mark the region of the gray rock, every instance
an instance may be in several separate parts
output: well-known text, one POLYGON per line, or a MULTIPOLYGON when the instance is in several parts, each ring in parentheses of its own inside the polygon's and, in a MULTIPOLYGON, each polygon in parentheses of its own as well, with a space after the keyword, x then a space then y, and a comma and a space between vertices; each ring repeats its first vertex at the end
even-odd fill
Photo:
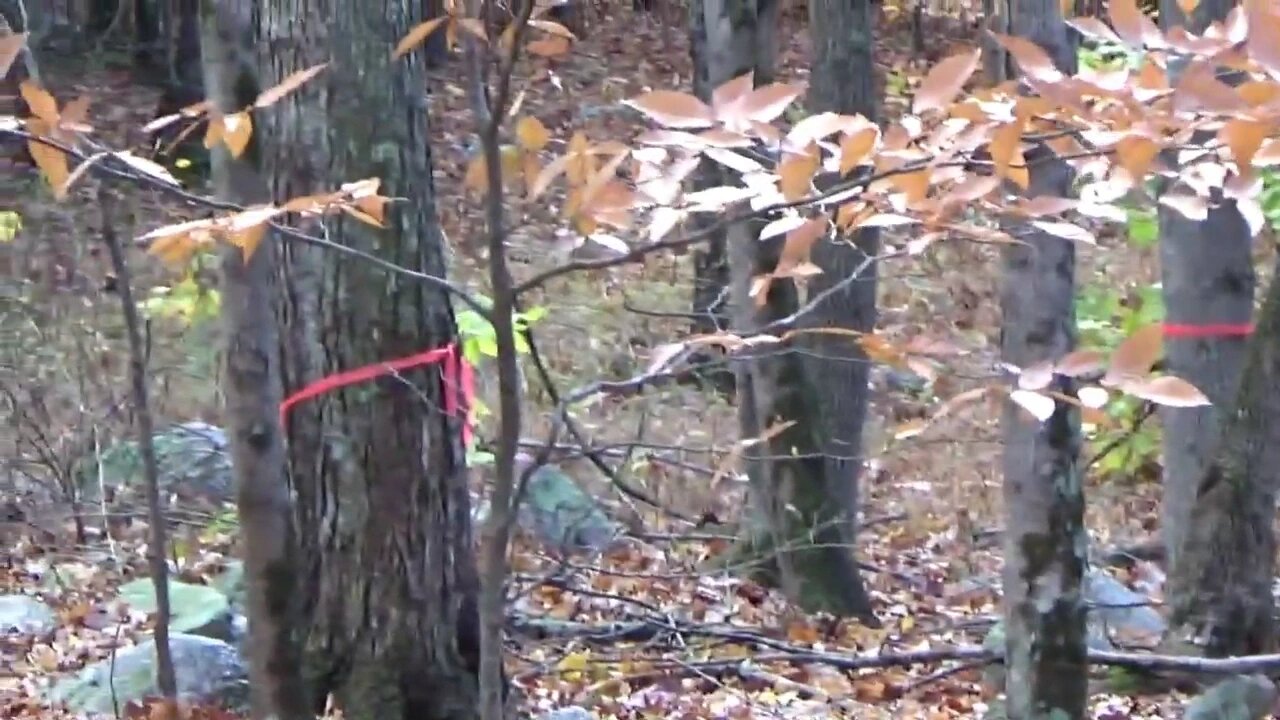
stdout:
POLYGON ((610 520, 598 503, 565 473, 551 466, 542 466, 530 477, 525 498, 520 510, 524 526, 532 528, 543 541, 562 550, 603 550, 620 534, 621 527, 610 520))
MULTIPOLYGON (((229 641, 233 639, 232 625, 234 616, 227 597, 213 587, 191 584, 169 580, 170 628, 173 632, 185 633, 229 641)), ((157 612, 153 581, 149 578, 141 578, 119 587, 119 597, 137 611, 147 613, 157 612)))
POLYGON ((242 562, 238 560, 228 560, 224 569, 209 579, 209 585, 225 595, 235 610, 244 607, 245 598, 244 567, 242 562))
MULTIPOLYGON (((611 520, 601 505, 569 476, 554 466, 547 465, 539 468, 530 478, 517 518, 517 523, 521 529, 534 535, 542 542, 561 551, 598 551, 606 549, 622 533, 622 527, 611 520)), ((473 494, 472 501, 473 520, 478 523, 484 521, 489 511, 487 503, 473 494)), ((517 474, 521 473, 533 459, 523 452, 517 458, 517 474)))
MULTIPOLYGON (((118 703, 121 710, 127 702, 140 701, 158 694, 155 681, 155 645, 152 640, 121 650, 113 658, 106 658, 85 668, 77 674, 55 682, 48 692, 48 701, 77 713, 114 714, 118 703)), ((248 683, 247 666, 235 648, 220 640, 175 632, 170 638, 179 695, 181 699, 194 703, 218 705, 230 710, 242 710, 248 703, 248 683)))
MULTIPOLYGON (((1117 650, 1117 644, 1111 639, 1128 640, 1149 640, 1152 645, 1161 638, 1168 626, 1162 616, 1147 604, 1150 600, 1146 596, 1131 590, 1105 572, 1098 570, 1091 570, 1086 573, 1084 591, 1085 600, 1091 605, 1088 617, 1086 643, 1091 650, 1117 650)), ((983 640, 983 647, 994 652, 1003 652, 1005 644, 1004 624, 1002 619, 993 625, 983 640)), ((984 683, 994 690, 1003 691, 1005 675, 1003 665, 988 665, 983 672, 984 683)))
POLYGON ((1256 675, 1235 676, 1219 682, 1194 699, 1187 707, 1184 716, 1185 720, 1259 720, 1269 716, 1277 699, 1277 687, 1268 677, 1256 675))
POLYGON ((541 716, 541 720, 597 720, 596 715, 585 709, 579 706, 568 706, 548 711, 541 716))
POLYGON ((1135 592, 1102 570, 1089 570, 1085 578, 1085 596, 1091 607, 1089 614, 1089 648, 1103 650, 1112 650, 1125 645, 1136 644, 1154 646, 1167 631, 1167 624, 1163 617, 1149 605, 1150 599, 1145 595, 1135 592))
MULTIPOLYGON (((233 499, 233 484, 227 437, 222 429, 199 420, 176 425, 153 435, 160 475, 160 483, 164 491, 189 498, 198 498, 216 502, 224 502, 233 499)), ((77 464, 76 475, 84 500, 96 500, 99 494, 99 472, 102 485, 117 492, 142 488, 144 478, 140 452, 136 441, 123 441, 103 450, 97 463, 92 456, 83 459, 77 464)))
POLYGON ((38 635, 47 632, 56 626, 57 618, 53 611, 39 599, 24 595, 0 595, 0 634, 15 632, 38 635))

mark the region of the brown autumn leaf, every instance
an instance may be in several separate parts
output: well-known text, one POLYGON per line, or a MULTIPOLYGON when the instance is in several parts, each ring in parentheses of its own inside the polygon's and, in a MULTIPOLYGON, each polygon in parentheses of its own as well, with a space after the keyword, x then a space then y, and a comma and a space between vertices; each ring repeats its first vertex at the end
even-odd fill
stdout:
POLYGON ((1127 393, 1156 404, 1171 407, 1195 407, 1211 405, 1212 403, 1203 392, 1187 381, 1174 376, 1165 375, 1153 378, 1129 380, 1120 387, 1127 393))
POLYGON ((914 114, 921 115, 930 110, 946 110, 962 90, 964 85, 976 70, 981 57, 981 48, 974 49, 951 56, 937 63, 928 73, 917 90, 913 99, 912 110, 914 114))
POLYGON ((327 61, 293 73, 288 76, 277 85, 259 94, 253 104, 254 108, 265 108, 279 101, 316 76, 328 66, 327 61))
POLYGON ((1141 49, 1145 47, 1152 31, 1158 34, 1150 20, 1142 12, 1135 0, 1110 0, 1109 5, 1109 18, 1116 34, 1133 49, 1141 49))
POLYGON ((808 220, 803 224, 787 233, 775 271, 775 275, 792 269, 808 261, 814 243, 827 233, 829 226, 826 217, 816 217, 808 220))
MULTIPOLYGON (((774 83, 754 90, 744 96, 732 106, 733 118, 742 123, 770 123, 782 115, 786 109, 804 90, 804 85, 796 83, 774 83)), ((723 121, 728 120, 717 112, 717 116, 723 121)))
POLYGON ((966 176, 949 190, 942 201, 942 205, 963 204, 968 204, 985 197, 999 188, 1001 180, 993 175, 975 175, 966 176))
POLYGON ((1023 124, 1020 120, 1001 125, 993 134, 989 144, 989 151, 996 168, 997 175, 1011 180, 1024 189, 1029 187, 1029 170, 1026 166, 1021 147, 1023 124))
POLYGON ((1133 179, 1145 178, 1153 162, 1162 148, 1150 138, 1139 135, 1128 135, 1120 140, 1115 147, 1115 152, 1120 163, 1133 179))
POLYGON ((808 152, 790 156, 782 162, 778 169, 780 191, 785 199, 789 202, 803 198, 810 192, 812 179, 819 168, 821 163, 817 146, 811 146, 808 152))
POLYGON ((1143 378, 1149 374, 1152 368, 1163 352, 1163 328, 1161 323, 1153 323, 1142 327, 1135 331, 1118 345, 1111 355, 1108 369, 1102 384, 1117 384, 1123 378, 1143 378))
POLYGON ((22 33, 0 36, 0 81, 6 77, 14 62, 25 46, 29 34, 22 33))
POLYGON ((550 133, 544 125, 534 116, 526 115, 517 122, 515 130, 518 143, 524 150, 535 152, 542 150, 550 141, 550 133))
POLYGON ((808 116, 797 122, 787 134, 786 140, 790 147, 807 147, 809 143, 826 139, 832 135, 843 131, 847 132, 854 129, 859 129, 868 122, 860 116, 847 116, 828 111, 808 116))
POLYGON ((394 49, 392 55, 392 59, 398 59, 419 46, 444 23, 451 19, 449 15, 444 15, 421 23, 412 28, 399 42, 394 49))
POLYGON ((1240 172, 1246 174, 1252 171, 1253 159, 1265 139, 1272 133, 1273 125, 1265 122, 1237 118, 1227 121, 1219 131, 1218 139, 1228 146, 1240 172))
POLYGON ((268 229, 266 222, 246 227, 234 232, 228 232, 227 237, 228 242, 240 248, 247 264, 265 236, 268 229))
MULTIPOLYGON (((32 140, 27 142, 28 152, 55 194, 56 199, 62 199, 66 190, 66 186, 70 171, 66 155, 60 150, 43 143, 32 140)), ((41 119, 33 118, 27 120, 28 128, 32 134, 39 136, 48 136, 52 129, 51 124, 41 119)))
POLYGON ((1249 14, 1248 35, 1245 42, 1249 57, 1269 72, 1274 78, 1280 71, 1280 29, 1273 9, 1263 10, 1259 8, 1249 14))
POLYGON ((221 134, 221 139, 226 145, 232 156, 236 158, 240 157, 247 147, 252 135, 253 129, 251 118, 249 112, 240 112, 225 116, 222 120, 223 130, 221 134))
POLYGON ((1246 109, 1246 104, 1242 97, 1230 86, 1218 79, 1216 66, 1197 57, 1190 62, 1180 77, 1173 96, 1175 109, 1186 111, 1200 111, 1212 113, 1233 113, 1246 109))
POLYGON ((568 53, 571 48, 570 42, 566 39, 558 36, 551 36, 551 37, 532 40, 526 45, 526 50, 531 54, 536 56, 549 58, 560 57, 568 53))
POLYGON ((1043 82, 1054 83, 1062 79, 1063 75, 1056 67, 1053 61, 1045 51, 1035 42, 1027 38, 996 33, 992 33, 999 44, 1005 48, 1017 63, 1019 69, 1029 77, 1043 82))
POLYGON ((19 86, 20 93, 32 116, 41 120, 47 124, 46 133, 56 127, 59 119, 57 101, 49 92, 30 80, 23 80, 19 86))
POLYGON ((841 176, 845 176, 864 161, 874 148, 879 138, 879 127, 870 126, 844 136, 840 144, 840 164, 839 169, 841 176))
POLYGON ((1236 91, 1248 106, 1255 107, 1268 104, 1280 97, 1280 84, 1270 80, 1247 80, 1236 87, 1236 91))
POLYGON ((1106 356, 1098 350, 1084 349, 1074 351, 1069 353, 1058 361, 1055 366, 1055 372, 1062 375, 1073 378, 1098 372, 1106 366, 1106 356))
POLYGON ((556 36, 569 40, 576 40, 577 36, 566 27, 557 22, 539 19, 530 19, 528 22, 529 26, 556 36))
POLYGON ((743 74, 726 81, 712 91, 712 103, 717 119, 722 119, 722 113, 732 113, 736 104, 753 90, 754 86, 754 71, 748 71, 743 74))
POLYGON ((148 247, 148 253, 156 257, 169 266, 175 268, 181 268, 187 266, 198 249, 204 244, 202 240, 207 236, 192 235, 173 235, 159 238, 148 247))
POLYGON ((908 206, 914 206, 926 198, 930 187, 930 171, 926 168, 911 172, 895 173, 889 177, 890 183, 899 191, 905 195, 908 206))
POLYGON ((710 107, 694 96, 687 93, 667 90, 654 90, 622 103, 638 111, 667 128, 680 129, 710 127, 713 123, 714 115, 710 107))

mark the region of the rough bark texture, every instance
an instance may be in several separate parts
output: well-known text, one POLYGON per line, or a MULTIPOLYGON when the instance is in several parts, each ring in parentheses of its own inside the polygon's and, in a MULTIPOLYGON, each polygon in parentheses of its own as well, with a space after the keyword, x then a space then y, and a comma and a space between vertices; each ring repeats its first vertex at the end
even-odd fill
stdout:
POLYGON ((1249 345, 1239 389, 1232 411, 1224 414, 1219 444, 1197 489, 1183 553, 1183 560, 1169 577, 1174 637, 1190 639, 1203 646, 1208 656, 1228 656, 1275 652, 1275 625, 1272 589, 1276 544, 1274 529, 1277 477, 1280 472, 1280 283, 1272 281, 1258 319, 1253 341, 1249 345))
MULTIPOLYGON (((294 408, 288 422, 288 458, 306 574, 309 627, 304 665, 318 701, 331 691, 352 719, 452 720, 477 718, 476 579, 460 420, 444 413, 446 380, 438 364, 338 390, 294 408)), ((332 62, 324 74, 265 113, 258 127, 269 138, 263 158, 275 200, 331 189, 356 178, 379 177, 383 195, 405 199, 389 205, 385 230, 339 216, 327 219, 327 238, 401 266, 440 276, 445 274, 445 250, 435 208, 423 57, 417 54, 392 62, 390 46, 424 18, 425 3, 407 0, 331 4, 314 0, 275 0, 265 3, 258 23, 266 86, 317 62, 332 62)), ((441 290, 352 259, 291 243, 282 252, 282 361, 286 394, 329 373, 447 345, 457 340, 451 301, 441 290)))
MULTIPOLYGON (((1086 609, 1081 590, 1087 557, 1082 476, 1077 464, 1081 441, 1079 411, 1060 402, 1053 415, 1042 424, 1010 401, 1004 410, 1004 498, 1006 519, 1003 584, 1006 624, 1007 710, 1012 720, 1084 718, 1088 696, 1085 633, 1086 609)), ((1023 227, 1016 233, 1027 245, 1007 248, 1004 258, 1002 354, 1004 360, 1023 369, 1041 361, 1058 359, 1075 347, 1075 248, 1072 242, 1023 227)), ((1075 73, 1075 48, 1055 0, 1016 0, 1009 18, 1011 31, 1042 46, 1062 72, 1075 73)), ((1030 195, 1067 196, 1071 190, 1071 169, 1063 162, 1039 162, 1049 151, 1041 146, 1026 153, 1032 165, 1030 195)), ((1074 395, 1071 380, 1058 375, 1049 390, 1074 395)))
MULTIPOLYGON (((859 617, 873 625, 875 621, 858 580, 857 567, 847 546, 841 513, 832 513, 826 460, 822 452, 822 439, 814 420, 822 416, 821 394, 800 353, 791 348, 770 347, 739 358, 736 379, 740 431, 743 438, 762 437, 782 423, 794 423, 767 441, 744 449, 744 460, 750 480, 753 511, 736 558, 754 561, 757 581, 780 586, 791 600, 807 610, 859 617)), ((756 308, 755 299, 747 296, 752 277, 776 268, 781 240, 759 242, 751 225, 742 224, 729 228, 728 244, 732 281, 731 293, 734 325, 743 334, 794 312, 799 306, 797 290, 789 280, 773 281, 763 306, 756 308)))
MULTIPOLYGON (((773 80, 776 50, 774 38, 778 16, 777 0, 691 0, 689 17, 690 49, 694 70, 694 93, 703 100, 710 103, 713 90, 729 80, 751 71, 758 86, 773 80)), ((727 329, 730 324, 728 315, 730 272, 726 257, 726 237, 723 231, 694 251, 695 275, 692 308, 695 317, 692 330, 699 333, 727 329)), ((693 177, 694 186, 700 188, 718 186, 731 179, 724 175, 720 165, 705 158, 693 177)), ((727 390, 734 380, 726 372, 708 373, 718 387, 727 390)), ((693 218, 691 230, 716 222, 714 217, 693 218)))
MULTIPOLYGON (((1168 567, 1177 567, 1186 537, 1198 486, 1214 453, 1223 412, 1233 404, 1245 355, 1246 337, 1181 338, 1171 337, 1165 340, 1166 369, 1198 386, 1213 403, 1212 407, 1184 408, 1161 407, 1163 431, 1163 495, 1161 526, 1168 567)), ((1198 223, 1163 205, 1158 205, 1163 293, 1167 319, 1173 323, 1192 324, 1246 323, 1252 318, 1255 286, 1250 233, 1233 200, 1212 208, 1207 219, 1198 223)), ((1167 28, 1186 23, 1192 32, 1202 32, 1212 21, 1223 19, 1234 3, 1222 0, 1201 3, 1188 21, 1175 0, 1165 0, 1161 5, 1161 22, 1167 28)))
MULTIPOLYGON (((247 578, 253 717, 301 720, 311 717, 311 704, 304 693, 300 671, 298 558, 278 408, 282 398, 278 331, 276 323, 276 241, 268 240, 246 261, 240 248, 225 248, 222 265, 222 311, 226 344, 223 392, 247 578)), ((250 105, 258 89, 252 30, 245 17, 249 0, 222 0, 208 6, 202 23, 205 71, 204 84, 212 101, 225 113, 250 105)), ((221 147, 212 152, 213 179, 218 197, 246 205, 270 200, 259 166, 258 144, 254 139, 238 160, 221 147)))
MULTIPOLYGON (((862 434, 868 406, 869 362, 856 342, 845 336, 821 334, 805 338, 805 370, 813 380, 834 391, 820 393, 821 414, 805 420, 814 424, 825 459, 827 519, 836 525, 848 549, 839 569, 847 584, 845 592, 850 607, 863 617, 871 615, 871 605, 852 554, 856 546, 859 482, 864 463, 862 434)), ((874 94, 872 4, 867 0, 809 0, 809 16, 814 52, 807 103, 808 112, 858 113, 875 120, 878 101, 874 94)), ((873 229, 858 234, 855 238, 834 237, 816 243, 812 259, 824 272, 809 283, 810 296, 817 295, 859 271, 860 278, 816 307, 801 321, 804 327, 835 327, 867 332, 874 329, 876 318, 877 265, 865 261, 878 252, 879 234, 873 229)))

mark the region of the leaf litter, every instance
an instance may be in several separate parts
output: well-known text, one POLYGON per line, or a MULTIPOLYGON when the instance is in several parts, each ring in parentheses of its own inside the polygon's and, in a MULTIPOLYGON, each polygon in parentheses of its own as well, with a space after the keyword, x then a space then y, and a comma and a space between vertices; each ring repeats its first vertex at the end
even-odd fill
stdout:
MULTIPOLYGON (((990 696, 974 669, 930 681, 945 663, 845 671, 805 657, 808 652, 859 657, 977 644, 998 611, 999 436, 995 412, 957 408, 906 441, 894 441, 893 426, 920 418, 944 398, 960 396, 996 375, 995 249, 976 245, 948 244, 883 272, 881 335, 903 345, 947 347, 949 371, 938 375, 933 399, 915 400, 878 388, 867 433, 871 463, 863 479, 864 518, 859 551, 883 628, 797 613, 775 592, 745 580, 707 575, 703 564, 730 545, 713 524, 695 530, 643 507, 609 503, 643 531, 597 559, 553 556, 531 538, 520 538, 513 549, 513 651, 509 669, 531 711, 580 702, 602 717, 939 718, 979 716, 990 696)), ((573 132, 629 143, 649 129, 641 117, 618 102, 655 88, 686 87, 690 74, 683 28, 665 28, 623 12, 598 20, 569 56, 528 59, 518 69, 521 113, 538 121, 518 124, 514 142, 529 150, 560 152, 573 132)), ((0 657, 14 672, 0 681, 0 700, 8 716, 51 717, 36 701, 41 684, 138 638, 148 621, 114 603, 114 588, 140 569, 146 530, 135 525, 117 540, 119 556, 137 559, 123 565, 86 550, 66 556, 28 538, 6 543, 5 592, 38 594, 57 610, 57 628, 41 636, 8 634, 0 657)), ((553 284, 537 301, 552 308, 545 330, 549 366, 559 379, 606 376, 613 360, 640 362, 646 353, 685 332, 677 321, 628 312, 633 299, 665 312, 683 312, 690 282, 674 259, 553 284)), ((699 392, 679 386, 656 398, 630 398, 585 409, 583 424, 603 440, 626 419, 646 415, 652 443, 684 447, 676 455, 642 457, 633 472, 664 502, 718 520, 732 520, 744 493, 733 473, 704 472, 732 454, 736 438, 732 409, 699 392)), ((478 149, 458 74, 445 67, 434 80, 433 111, 440 209, 459 277, 481 284, 481 215, 465 176, 478 149)), ((876 62, 888 116, 906 110, 914 89, 917 104, 944 104, 961 89, 925 77, 926 60, 968 65, 969 57, 953 53, 916 59, 902 8, 887 2, 876 62), (907 92, 892 91, 899 76, 907 92)), ((1150 535, 1158 508, 1158 487, 1093 485, 1088 522, 1099 545, 1120 544, 1150 535)), ((155 99, 117 75, 98 83, 86 78, 76 90, 95 100, 92 122, 112 148, 131 145, 128 130, 148 123, 155 99)), ((563 204, 562 189, 552 186, 546 201, 519 204, 510 248, 529 274, 558 261, 543 250, 565 222, 552 208, 563 204)), ((95 225, 80 202, 48 207, 28 202, 23 209, 39 238, 95 225)), ((1150 258, 1133 252, 1119 261, 1082 248, 1083 264, 1119 281, 1152 276, 1150 258)), ((187 553, 196 559, 182 577, 199 582, 236 548, 230 537, 188 542, 187 553)), ((1168 717, 1171 698, 1119 699, 1096 697, 1096 716, 1168 717)), ((804 79, 808 42, 793 10, 780 63, 779 80, 804 79)), ((141 213, 175 221, 200 217, 148 192, 132 191, 141 213)), ((538 436, 548 408, 537 406, 527 435, 538 436)), ((179 418, 209 409, 175 405, 161 410, 179 418)), ((760 113, 771 113, 767 92, 759 98, 760 113)), ((565 468, 585 478, 589 473, 568 462, 565 468)), ((863 220, 895 230, 884 218, 863 220)), ((1150 349, 1134 348, 1141 364, 1150 349)))

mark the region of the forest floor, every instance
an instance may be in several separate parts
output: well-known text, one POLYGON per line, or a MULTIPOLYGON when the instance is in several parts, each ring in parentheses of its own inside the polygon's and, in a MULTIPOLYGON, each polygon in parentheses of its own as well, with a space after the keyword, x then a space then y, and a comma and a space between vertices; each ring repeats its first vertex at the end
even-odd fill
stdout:
MULTIPOLYGON (((988 246, 940 243, 929 252, 882 267, 880 333, 951 348, 928 400, 877 391, 867 443, 872 465, 863 482, 865 528, 858 549, 883 627, 878 629, 798 613, 778 596, 746 582, 700 575, 696 567, 725 541, 678 539, 692 528, 649 507, 625 505, 587 465, 565 467, 654 538, 591 561, 573 560, 573 584, 541 587, 534 580, 563 563, 529 540, 518 542, 519 612, 585 624, 663 615, 691 622, 732 623, 789 647, 864 657, 979 643, 999 609, 1001 486, 998 408, 980 404, 946 416, 915 437, 894 442, 894 426, 936 408, 946 398, 995 379, 999 332, 998 257, 988 246)), ((590 707, 602 717, 939 718, 979 717, 990 698, 978 671, 944 663, 850 671, 787 659, 788 649, 761 654, 742 643, 690 636, 682 644, 591 644, 580 638, 522 642, 509 666, 532 712, 574 703, 590 707), (734 661, 755 654, 751 667, 734 661)), ((115 295, 101 292, 110 272, 95 237, 101 222, 87 185, 66 203, 54 203, 32 174, 0 176, 0 197, 17 198, 24 229, 0 254, 11 276, 28 278, 26 302, 43 318, 5 372, 47 393, 40 422, 57 448, 82 447, 87 424, 111 438, 125 434, 125 363, 115 295)), ((689 88, 690 70, 683 18, 651 18, 621 9, 611 18, 592 18, 587 35, 565 59, 525 61, 517 71, 523 114, 535 115, 551 130, 553 151, 574 132, 626 142, 645 129, 643 120, 618 102, 650 88, 689 88)), ((562 388, 631 375, 644 367, 651 348, 689 333, 685 321, 661 315, 687 312, 691 290, 689 259, 668 257, 600 273, 565 276, 531 302, 548 310, 535 329, 553 375, 562 388)), ((676 385, 584 408, 579 418, 597 443, 626 443, 642 425, 651 450, 635 455, 628 476, 668 508, 695 517, 735 518, 743 498, 742 482, 726 461, 738 440, 735 413, 724 400, 691 386, 676 385)), ((438 70, 432 97, 434 150, 440 211, 453 252, 455 278, 483 293, 482 217, 463 180, 475 139, 458 62, 438 70)), ((12 711, 44 676, 71 671, 115 639, 105 630, 93 630, 76 607, 108 597, 123 575, 118 569, 85 569, 76 590, 51 598, 69 624, 50 638, 6 640, 0 649, 15 676, 0 679, 0 693, 12 711)), ((164 422, 219 421, 213 329, 158 318, 151 324, 156 410, 164 422)), ((85 94, 93 99, 92 124, 114 146, 132 145, 154 109, 154 91, 137 86, 127 71, 52 64, 45 83, 63 99, 85 94)), ((1090 473, 1088 522, 1093 542, 1102 548, 1154 540, 1158 531, 1158 475, 1138 466, 1128 475, 1090 473)), ((907 24, 884 3, 876 67, 888 118, 904 109, 912 83, 953 44, 974 41, 973 22, 930 17, 926 37, 948 39, 917 58, 907 24)), ((1081 250, 1080 283, 1127 297, 1157 279, 1154 250, 1135 247, 1122 234, 1081 250)), ((563 227, 556 199, 513 203, 510 247, 521 278, 564 260, 563 227)), ((21 590, 27 559, 50 553, 50 540, 66 537, 63 517, 26 507, 27 524, 6 529, 9 572, 0 583, 21 590), (35 544, 27 530, 32 524, 49 531, 35 544)), ((1097 717, 1179 717, 1182 698, 1166 694, 1135 698, 1098 694, 1093 699, 1097 717)), ((810 54, 803 13, 790 12, 782 24, 781 80, 804 80, 810 54)), ((134 235, 200 213, 149 193, 130 191, 134 235)), ((133 256, 143 290, 181 279, 141 253, 133 256)), ((233 550, 229 537, 186 539, 205 560, 233 550)), ((550 407, 531 401, 524 437, 540 438, 550 407)), ((1139 563, 1139 579, 1148 593, 1159 568, 1139 563)), ((84 550, 63 546, 55 555, 73 566, 84 550)), ((136 527, 121 539, 120 548, 137 548, 142 536, 136 527)), ((481 366, 480 396, 493 400, 481 366)), ((480 421, 480 436, 492 436, 488 421, 480 421)))

